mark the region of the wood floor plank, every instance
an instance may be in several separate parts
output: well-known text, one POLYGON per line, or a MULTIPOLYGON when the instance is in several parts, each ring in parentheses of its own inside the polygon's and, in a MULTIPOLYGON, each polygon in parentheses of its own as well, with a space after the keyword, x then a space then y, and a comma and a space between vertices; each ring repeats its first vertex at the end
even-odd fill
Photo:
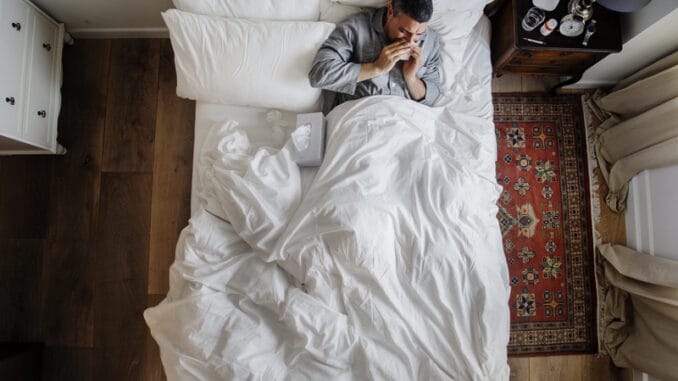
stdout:
POLYGON ((41 306, 41 277, 44 240, 35 239, 31 240, 11 239, 0 240, 0 342, 37 342, 42 341, 41 306))
POLYGON ((65 380, 74 381, 88 381, 93 380, 93 349, 89 348, 53 347, 45 347, 43 358, 43 381, 61 381, 65 380))
POLYGON ((52 158, 47 156, 13 156, 0 158, 2 165, 0 169, 0 221, 0 238, 23 239, 44 239, 47 235, 50 189, 50 169, 52 158))
POLYGON ((43 307, 45 340, 48 345, 93 347, 93 323, 94 257, 90 243, 92 228, 98 209, 100 175, 103 147, 103 137, 107 96, 107 79, 110 57, 111 40, 78 40, 74 46, 65 46, 63 59, 64 83, 62 90, 62 105, 59 121, 59 140, 68 150, 66 155, 55 158, 52 168, 51 217, 44 259, 43 282, 45 289, 43 307))
POLYGON ((110 71, 108 77, 108 99, 106 111, 106 120, 103 171, 108 172, 151 172, 153 168, 154 144, 154 135, 157 102, 159 55, 160 39, 118 39, 112 41, 110 71))
POLYGON ((176 94, 176 74, 174 68, 173 54, 169 40, 164 40, 161 44, 157 117, 156 117, 151 224, 151 236, 149 258, 149 275, 148 294, 166 294, 169 286, 169 268, 174 259, 175 249, 180 232, 187 224, 190 214, 190 202, 195 113, 195 102, 179 98, 176 94))
POLYGON ((42 368, 43 346, 37 343, 24 344, 20 343, 0 343, 0 380, 40 381, 42 378, 42 368))
MULTIPOLYGON (((144 380, 149 381, 162 381, 166 379, 160 356, 159 347, 151 335, 149 330, 147 327, 146 344, 146 356, 144 364, 144 380)), ((159 295, 148 295, 147 301, 147 307, 157 306, 165 297, 165 295, 159 295)))
POLYGON ((624 371, 621 369, 616 367, 608 356, 588 355, 590 356, 585 356, 582 371, 582 381, 620 381, 624 380, 624 371))
POLYGON ((508 361, 510 368, 510 381, 526 381, 530 380, 530 359, 525 357, 510 357, 508 361))
POLYGON ((505 74, 499 77, 494 76, 492 80, 492 93, 503 93, 520 92, 522 91, 521 82, 521 77, 517 75, 505 74))
POLYGON ((536 76, 523 76, 521 79, 521 92, 540 93, 545 93, 549 91, 552 87, 560 83, 560 77, 536 76))
POLYGON ((148 245, 149 245, 152 174, 107 173, 102 175, 98 218, 95 236, 96 268, 95 299, 95 344, 94 375, 96 380, 131 380, 142 379, 146 347, 146 327, 142 315, 147 303, 148 245))
POLYGON ((585 364, 584 358, 588 355, 568 355, 564 356, 555 356, 532 358, 530 360, 530 380, 566 381, 578 381, 582 380, 582 369, 585 364))

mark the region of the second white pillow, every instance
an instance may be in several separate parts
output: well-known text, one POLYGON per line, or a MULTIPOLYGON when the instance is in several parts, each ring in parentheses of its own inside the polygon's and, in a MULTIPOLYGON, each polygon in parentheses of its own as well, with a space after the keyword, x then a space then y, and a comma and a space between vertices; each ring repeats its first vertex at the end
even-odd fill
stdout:
POLYGON ((284 22, 231 19, 193 14, 169 9, 162 14, 170 32, 177 74, 177 94, 181 97, 214 103, 283 109, 298 112, 313 111, 320 96, 320 90, 311 87, 308 78, 308 73, 317 50, 334 28, 334 24, 321 22, 284 22))
POLYGON ((180 10, 197 14, 235 18, 244 18, 270 20, 285 21, 314 21, 318 20, 320 12, 320 0, 258 0, 254 1, 250 0, 173 0, 175 7, 180 10))

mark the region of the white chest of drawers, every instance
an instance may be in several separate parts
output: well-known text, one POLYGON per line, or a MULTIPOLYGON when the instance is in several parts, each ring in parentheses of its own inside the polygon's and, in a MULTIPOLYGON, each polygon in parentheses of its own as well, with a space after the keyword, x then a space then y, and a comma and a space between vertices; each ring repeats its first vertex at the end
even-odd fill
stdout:
POLYGON ((60 89, 62 78, 62 67, 61 63, 64 34, 64 25, 56 22, 26 0, 0 0, 0 61, 2 65, 0 69, 0 155, 64 153, 64 149, 57 142, 57 124, 61 101, 60 89))

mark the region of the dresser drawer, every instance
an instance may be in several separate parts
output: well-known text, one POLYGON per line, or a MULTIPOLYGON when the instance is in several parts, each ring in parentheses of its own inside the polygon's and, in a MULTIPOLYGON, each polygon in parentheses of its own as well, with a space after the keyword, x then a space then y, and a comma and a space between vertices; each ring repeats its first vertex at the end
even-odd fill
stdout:
POLYGON ((19 133, 20 119, 24 96, 22 83, 24 78, 25 56, 25 47, 31 27, 29 20, 29 7, 21 0, 1 0, 0 5, 0 61, 3 67, 0 71, 0 134, 7 134, 14 135, 19 133))
POLYGON ((58 33, 58 27, 40 14, 34 14, 32 35, 28 47, 29 60, 27 65, 29 73, 28 95, 24 118, 24 128, 22 136, 33 144, 47 149, 52 148, 54 130, 50 128, 50 122, 55 111, 52 104, 54 97, 53 91, 54 87, 56 41, 58 33))

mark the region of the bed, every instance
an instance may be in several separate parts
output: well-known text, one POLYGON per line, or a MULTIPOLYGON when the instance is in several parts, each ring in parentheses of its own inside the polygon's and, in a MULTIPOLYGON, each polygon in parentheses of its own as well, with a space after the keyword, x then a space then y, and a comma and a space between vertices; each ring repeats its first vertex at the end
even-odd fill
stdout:
MULTIPOLYGON (((496 140, 492 121, 491 72, 489 49, 490 23, 481 13, 485 1, 467 1, 464 10, 455 2, 435 1, 437 16, 430 24, 441 36, 443 98, 432 108, 395 97, 376 96, 342 104, 327 115, 327 136, 324 162, 317 168, 300 168, 293 162, 289 137, 294 128, 296 113, 319 110, 318 95, 277 84, 263 88, 256 81, 268 75, 293 77, 283 58, 275 57, 275 69, 254 70, 250 82, 240 83, 253 58, 234 59, 233 68, 215 67, 228 73, 218 76, 207 73, 219 58, 205 55, 235 50, 222 37, 242 35, 248 48, 275 39, 267 28, 258 40, 259 19, 271 15, 285 20, 267 21, 266 27, 283 29, 276 35, 297 45, 278 49, 304 49, 312 53, 338 20, 362 6, 379 5, 379 1, 290 0, 318 6, 287 14, 279 10, 280 2, 264 0, 256 11, 246 2, 215 0, 174 1, 180 15, 165 13, 176 56, 193 56, 194 63, 176 57, 179 96, 196 99, 196 110, 191 219, 178 241, 167 298, 143 314, 161 353, 168 380, 279 379, 405 379, 509 380, 506 346, 509 338, 508 279, 495 205, 500 189, 495 180, 496 140), (234 20, 209 43, 210 28, 223 28, 224 18, 234 20), (315 46, 301 47, 299 40, 317 32, 315 46)), ((294 63, 309 59, 295 56, 294 63)))

